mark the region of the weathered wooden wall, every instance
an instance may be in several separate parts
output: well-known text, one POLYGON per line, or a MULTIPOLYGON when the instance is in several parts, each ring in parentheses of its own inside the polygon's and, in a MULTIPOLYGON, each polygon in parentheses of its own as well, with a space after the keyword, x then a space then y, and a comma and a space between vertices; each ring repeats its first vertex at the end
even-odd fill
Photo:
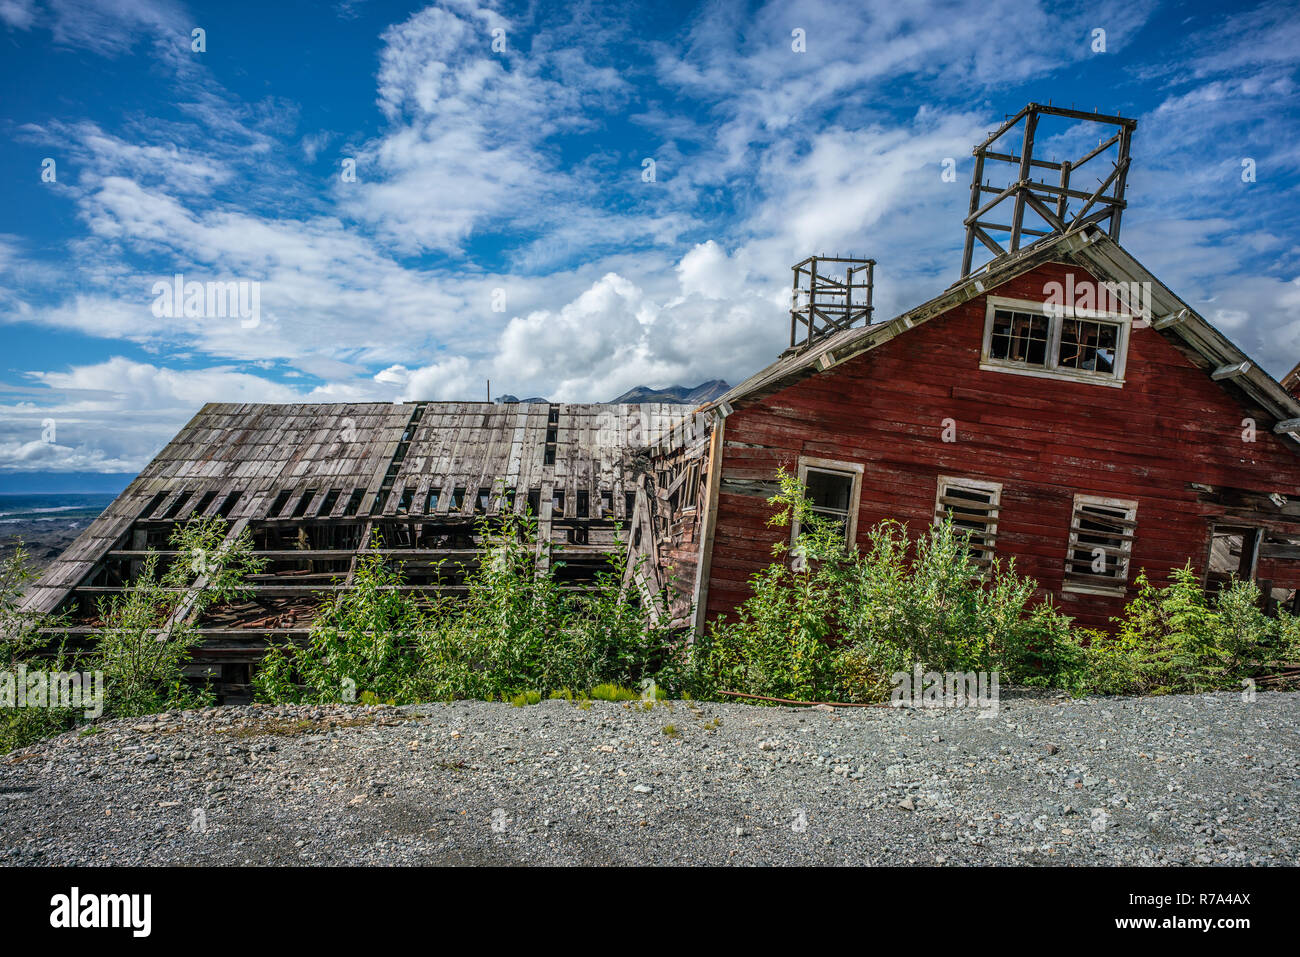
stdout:
MULTIPOLYGON (((1129 580, 1143 567, 1157 581, 1189 560, 1203 570, 1212 519, 1267 526, 1271 538, 1300 534, 1300 512, 1293 504, 1280 509, 1267 501, 1267 494, 1300 495, 1300 457, 1261 424, 1255 443, 1242 441, 1243 418, 1269 419, 1232 388, 1211 380, 1202 362, 1150 327, 1132 331, 1125 386, 1119 388, 980 370, 986 299, 983 295, 836 367, 733 411, 726 421, 720 494, 707 602, 707 617, 729 614, 748 594, 747 578, 769 561, 774 531, 764 526, 772 510, 766 503, 778 465, 794 471, 800 454, 864 464, 858 531, 860 543, 874 523, 894 517, 919 530, 933 520, 937 477, 942 474, 1003 483, 996 552, 1012 558, 1082 624, 1104 628, 1125 599, 1061 592, 1075 492, 1139 502, 1129 580), (956 420, 957 442, 942 442, 943 419, 956 420)), ((1073 272, 1077 281, 1091 277, 1079 267, 1047 263, 991 291, 995 295, 1042 302, 1044 284, 1073 272)), ((1288 587, 1300 586, 1300 569, 1285 545, 1265 544, 1257 576, 1288 587)))

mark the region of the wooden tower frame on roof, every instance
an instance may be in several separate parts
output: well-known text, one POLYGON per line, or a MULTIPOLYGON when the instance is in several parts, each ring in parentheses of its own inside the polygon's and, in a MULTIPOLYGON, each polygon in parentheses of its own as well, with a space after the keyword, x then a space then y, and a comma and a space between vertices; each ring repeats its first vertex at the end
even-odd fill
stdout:
POLYGON ((862 323, 869 325, 873 311, 874 270, 875 260, 846 257, 812 256, 794 265, 790 317, 790 352, 801 352, 819 340, 862 323), (843 279, 838 278, 837 272, 843 269, 843 279))
POLYGON ((1025 236, 1038 238, 1059 235, 1089 224, 1106 222, 1109 238, 1118 241, 1122 214, 1127 205, 1125 197, 1126 179, 1130 164, 1130 143, 1136 124, 1135 119, 1029 103, 973 149, 974 162, 969 210, 964 222, 966 231, 961 273, 962 279, 971 274, 976 240, 990 250, 995 260, 1020 250, 1025 236), (1042 159, 1034 153, 1041 118, 1056 117, 1084 124, 1097 124, 1112 133, 1100 136, 1097 145, 1075 160, 1042 159), (1079 168, 1101 157, 1109 157, 1112 169, 1096 177, 1096 188, 1078 189, 1079 168), (989 171, 1009 167, 1010 178, 1004 186, 989 182, 989 171), (991 216, 1000 206, 1004 212, 1010 203, 1009 222, 994 221, 991 216), (1057 183, 1032 178, 1043 170, 1056 174, 1057 183), (1019 151, 1010 142, 1014 128, 1021 127, 1019 151), (1038 224, 1025 225, 1026 211, 1036 215, 1038 224), (1005 246, 989 232, 1008 233, 1005 246))

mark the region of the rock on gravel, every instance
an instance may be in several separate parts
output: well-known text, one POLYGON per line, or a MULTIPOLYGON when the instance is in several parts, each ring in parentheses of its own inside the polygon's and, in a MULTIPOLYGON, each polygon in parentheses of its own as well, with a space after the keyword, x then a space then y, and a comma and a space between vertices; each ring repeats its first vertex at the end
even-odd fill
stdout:
POLYGON ((801 709, 677 701, 658 704, 548 701, 528 708, 476 701, 407 707, 226 707, 105 723, 90 735, 73 732, 0 758, 0 863, 7 864, 928 864, 1296 864, 1300 859, 1300 694, 1260 693, 1252 703, 1230 693, 1141 699, 1006 699, 994 717, 971 710, 801 709))

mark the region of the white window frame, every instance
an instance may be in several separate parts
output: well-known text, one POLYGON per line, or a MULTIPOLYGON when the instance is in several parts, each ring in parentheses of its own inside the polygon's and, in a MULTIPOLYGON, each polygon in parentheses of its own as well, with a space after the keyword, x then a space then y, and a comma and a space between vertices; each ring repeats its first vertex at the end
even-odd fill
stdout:
POLYGON ((1131 573, 1131 554, 1136 525, 1131 530, 1132 535, 1121 544, 1122 556, 1117 564, 1122 564, 1122 577, 1116 577, 1114 586, 1096 583, 1071 581, 1070 576, 1075 573, 1072 560, 1075 550, 1089 547, 1078 543, 1080 506, 1093 505, 1124 510, 1124 521, 1135 523, 1138 506, 1136 501, 1081 494, 1075 494, 1073 502, 1070 521, 1070 530, 1064 566, 1063 592, 1123 597, 1127 592, 1131 573))
POLYGON ((992 493, 992 500, 988 507, 992 515, 992 520, 986 528, 985 537, 988 541, 987 545, 980 548, 983 560, 991 562, 996 551, 998 525, 1002 487, 1000 483, 954 476, 942 476, 938 477, 935 504, 934 524, 938 525, 944 516, 953 506, 944 504, 942 500, 950 489, 965 489, 992 493))
POLYGON ((1133 316, 1126 314, 1076 308, 1070 305, 1049 306, 1043 302, 988 296, 986 300, 986 315, 980 363, 982 370, 1085 383, 1121 388, 1125 383, 1126 363, 1133 316), (1119 326, 1114 375, 1108 375, 1091 371, 1056 367, 1064 321, 1070 319, 1099 320, 1119 326), (1039 368, 1008 360, 994 359, 990 355, 995 312, 999 309, 1045 316, 1048 321, 1048 338, 1046 348, 1047 367, 1039 368))
MULTIPOLYGON (((848 475, 852 478, 849 507, 846 517, 846 545, 853 545, 857 539, 857 527, 864 467, 861 463, 857 463, 806 456, 800 456, 798 462, 798 479, 806 489, 809 470, 837 473, 848 475)), ((800 533, 800 524, 797 518, 792 521, 791 540, 792 546, 797 540, 800 533)))

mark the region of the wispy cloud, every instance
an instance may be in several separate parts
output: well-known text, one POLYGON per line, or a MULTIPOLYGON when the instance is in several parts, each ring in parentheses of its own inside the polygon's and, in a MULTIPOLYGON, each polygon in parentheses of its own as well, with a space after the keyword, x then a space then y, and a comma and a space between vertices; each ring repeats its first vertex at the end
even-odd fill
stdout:
POLYGON ((204 26, 232 45, 221 13, 158 0, 0 0, 6 41, 35 56, 63 56, 72 71, 109 63, 157 108, 78 105, 53 90, 42 108, 7 114, 0 132, 22 149, 60 157, 58 183, 26 183, 67 220, 37 243, 30 223, 0 219, 0 320, 9 336, 51 332, 82 344, 76 361, 45 354, 10 373, 0 444, 0 468, 138 467, 202 402, 480 397, 484 388, 568 400, 605 400, 633 385, 741 378, 773 359, 785 343, 790 263, 814 252, 855 252, 879 259, 877 306, 887 316, 943 289, 956 273, 973 143, 1026 100, 1083 97, 1139 117, 1124 243, 1278 373, 1300 352, 1296 210, 1300 167, 1294 20, 1281 3, 1225 14, 1208 7, 1183 22, 1150 2, 1055 3, 959 0, 919 4, 707 2, 685 17, 656 8, 555 7, 447 0, 386 23, 377 4, 341 3, 285 39, 304 63, 326 63, 362 95, 317 91, 258 61, 191 52, 190 30, 204 26), (191 279, 259 282, 262 320, 250 329, 234 319, 154 316, 152 285, 177 273, 191 279), (56 449, 32 447, 42 418, 69 422, 56 449), (363 53, 335 54, 359 34, 368 38, 363 53), (1255 162, 1256 181, 1242 180, 1243 159, 1255 162))

